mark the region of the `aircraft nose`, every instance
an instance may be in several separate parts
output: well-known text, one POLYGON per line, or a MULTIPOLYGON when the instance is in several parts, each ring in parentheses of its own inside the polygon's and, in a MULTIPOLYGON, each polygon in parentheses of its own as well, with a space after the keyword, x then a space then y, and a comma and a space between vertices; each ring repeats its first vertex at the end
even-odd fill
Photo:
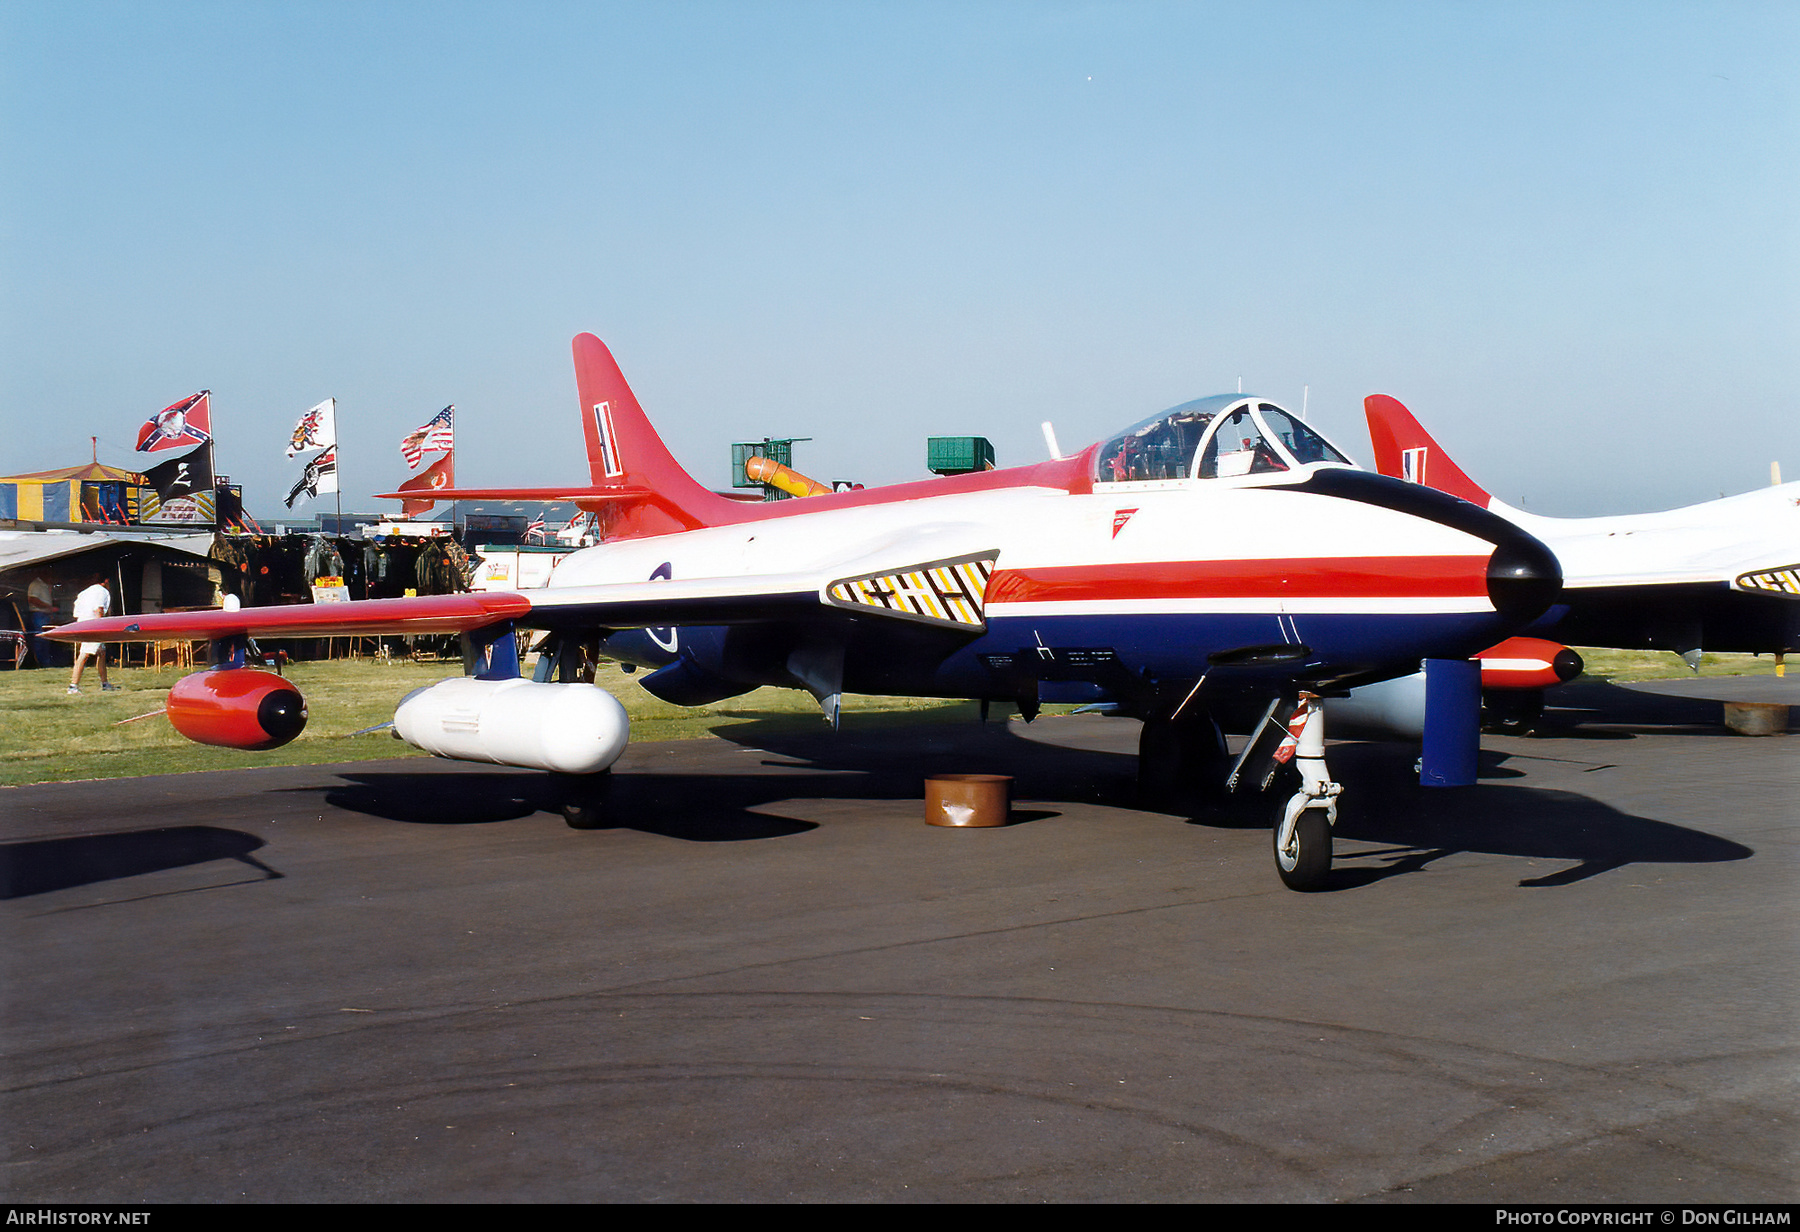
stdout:
POLYGON ((1524 624, 1542 614, 1560 596, 1563 580, 1560 564, 1548 547, 1534 537, 1521 533, 1507 537, 1492 553, 1486 572, 1486 583, 1491 602, 1499 613, 1510 620, 1524 624))

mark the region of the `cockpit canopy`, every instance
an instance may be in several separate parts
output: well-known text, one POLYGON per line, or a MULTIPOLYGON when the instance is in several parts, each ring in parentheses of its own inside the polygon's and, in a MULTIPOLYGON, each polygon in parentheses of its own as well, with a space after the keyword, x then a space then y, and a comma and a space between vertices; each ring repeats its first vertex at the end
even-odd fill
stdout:
POLYGON ((1186 403, 1137 424, 1099 446, 1095 481, 1110 482, 1230 477, 1288 472, 1313 463, 1354 464, 1318 433, 1273 403, 1242 395, 1221 395, 1186 403))

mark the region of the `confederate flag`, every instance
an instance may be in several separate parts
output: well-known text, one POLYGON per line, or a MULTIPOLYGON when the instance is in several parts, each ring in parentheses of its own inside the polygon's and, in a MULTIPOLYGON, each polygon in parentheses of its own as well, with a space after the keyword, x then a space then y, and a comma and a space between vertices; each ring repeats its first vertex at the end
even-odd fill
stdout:
POLYGON ((204 390, 164 409, 146 421, 140 430, 136 447, 139 452, 157 452, 173 449, 189 449, 212 441, 210 429, 210 391, 204 390))

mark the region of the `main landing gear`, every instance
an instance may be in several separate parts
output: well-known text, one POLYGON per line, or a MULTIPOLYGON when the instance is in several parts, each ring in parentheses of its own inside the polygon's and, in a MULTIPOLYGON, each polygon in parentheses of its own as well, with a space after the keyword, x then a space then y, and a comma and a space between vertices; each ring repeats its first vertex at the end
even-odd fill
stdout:
POLYGON ((551 774, 552 786, 558 801, 558 808, 570 828, 580 830, 602 829, 608 825, 607 799, 612 781, 611 769, 590 775, 551 774))
POLYGON ((1203 714, 1188 720, 1145 718, 1140 736, 1137 780, 1140 799, 1152 808, 1178 811, 1197 810, 1222 803, 1224 780, 1231 764, 1222 734, 1211 717, 1203 714))

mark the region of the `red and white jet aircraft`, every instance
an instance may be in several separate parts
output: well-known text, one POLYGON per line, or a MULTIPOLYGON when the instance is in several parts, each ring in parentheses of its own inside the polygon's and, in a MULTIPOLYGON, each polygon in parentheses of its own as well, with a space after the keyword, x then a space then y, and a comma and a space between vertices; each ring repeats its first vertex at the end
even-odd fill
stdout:
POLYGON ((1531 632, 1580 645, 1671 650, 1697 663, 1700 651, 1783 654, 1800 650, 1800 483, 1792 482, 1686 507, 1654 513, 1582 518, 1555 518, 1531 514, 1497 500, 1467 476, 1403 404, 1388 395, 1370 395, 1364 402, 1378 471, 1453 494, 1501 516, 1551 546, 1565 571, 1563 598, 1532 626, 1531 632))
MULTIPOLYGON (((396 711, 396 733, 434 754, 592 777, 606 771, 626 744, 626 715, 610 695, 578 680, 584 651, 650 667, 643 686, 670 701, 697 705, 769 684, 808 689, 833 720, 844 692, 1014 701, 1029 718, 1043 701, 1107 702, 1145 720, 1140 775, 1153 784, 1205 773, 1265 787, 1280 779, 1273 847, 1280 876, 1295 888, 1317 888, 1328 874, 1339 787, 1325 769, 1322 695, 1418 671, 1421 658, 1464 659, 1536 619, 1556 599, 1562 578, 1554 555, 1511 522, 1439 492, 1360 471, 1314 430, 1263 398, 1234 394, 1193 401, 1143 421, 1074 456, 1027 466, 780 502, 744 504, 706 490, 680 467, 649 423, 605 345, 586 333, 572 343, 592 483, 556 489, 445 489, 437 498, 571 500, 600 517, 604 542, 567 557, 544 590, 108 618, 62 628, 64 640, 213 639, 221 667, 184 678, 170 694, 170 720, 194 739, 263 748, 298 733, 305 707, 290 682, 243 666, 246 638, 451 631, 468 636, 479 670, 411 694, 396 711), (514 628, 549 630, 535 681, 519 678, 514 628), (1227 761, 1221 728, 1258 732, 1235 767, 1227 761)), ((574 794, 565 810, 573 825, 592 824, 596 797, 574 794)))

